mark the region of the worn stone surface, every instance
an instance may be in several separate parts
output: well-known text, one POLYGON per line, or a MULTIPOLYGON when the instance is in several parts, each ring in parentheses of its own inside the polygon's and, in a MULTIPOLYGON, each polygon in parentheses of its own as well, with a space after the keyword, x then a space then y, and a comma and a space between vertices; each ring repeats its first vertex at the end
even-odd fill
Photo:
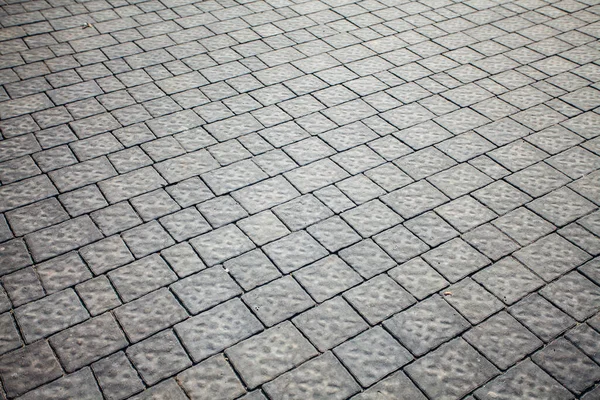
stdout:
POLYGON ((600 5, 586 0, 354 1, 163 0, 41 1, 0 0, 0 397, 32 399, 340 399, 389 399, 598 398, 600 377, 597 372, 600 313, 600 5))

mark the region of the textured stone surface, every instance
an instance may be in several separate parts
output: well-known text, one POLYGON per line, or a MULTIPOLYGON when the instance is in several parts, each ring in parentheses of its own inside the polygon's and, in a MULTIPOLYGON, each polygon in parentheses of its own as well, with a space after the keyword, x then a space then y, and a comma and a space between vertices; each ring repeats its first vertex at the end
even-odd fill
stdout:
POLYGON ((600 381, 591 367, 597 364, 600 300, 600 86, 599 5, 586 0, 356 1, 190 1, 186 0, 10 1, 0 3, 0 361, 18 366, 16 374, 1 372, 3 399, 122 399, 380 399, 597 398, 600 381), (33 361, 39 345, 40 362, 33 361))

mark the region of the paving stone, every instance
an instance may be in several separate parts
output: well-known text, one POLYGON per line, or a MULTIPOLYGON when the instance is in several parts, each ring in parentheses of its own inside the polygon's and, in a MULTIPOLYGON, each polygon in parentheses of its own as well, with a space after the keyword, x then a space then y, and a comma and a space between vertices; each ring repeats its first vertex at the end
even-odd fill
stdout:
POLYGON ((91 315, 97 315, 114 308, 122 304, 114 289, 105 275, 101 275, 93 279, 88 280, 74 287, 91 315))
POLYGON ((509 311, 513 316, 545 342, 549 342, 557 336, 575 324, 575 320, 554 306, 538 294, 532 294, 512 306, 509 311))
POLYGON ((0 315, 0 354, 4 354, 10 351, 18 348, 22 346, 22 342, 18 331, 16 326, 10 313, 4 313, 0 315))
POLYGON ((566 187, 563 187, 535 200, 528 204, 528 208, 532 210, 557 226, 563 226, 592 211, 596 208, 595 205, 566 187))
POLYGON ((45 296, 44 290, 33 268, 29 267, 2 277, 3 281, 4 287, 14 307, 22 305, 38 299, 45 296))
POLYGON ((298 191, 286 180, 282 177, 278 176, 244 188, 238 191, 232 193, 232 197, 242 205, 251 215, 268 209, 274 206, 285 202, 299 196, 298 191))
POLYGON ((327 255, 329 253, 305 231, 299 231, 286 236, 274 242, 265 245, 263 249, 279 269, 284 273, 288 273, 298 269, 327 255))
POLYGON ((176 325, 174 329, 194 362, 198 362, 227 348, 259 332, 263 329, 261 324, 239 299, 233 299, 176 325))
POLYGON ((425 393, 432 398, 447 399, 458 399, 492 378, 498 374, 498 370, 462 339, 458 338, 444 345, 407 367, 406 372, 425 393), (440 373, 446 374, 447 380, 442 381, 438 379, 440 373))
POLYGON ((579 394, 587 389, 597 380, 600 375, 600 367, 596 364, 588 357, 567 340, 560 338, 555 341, 537 353, 533 355, 532 360, 544 369, 559 382, 572 391, 579 394))
POLYGON ((172 400, 185 400, 187 397, 181 387, 176 383, 175 379, 171 378, 164 381, 145 390, 141 393, 131 398, 137 400, 157 400, 162 399, 168 396, 172 396, 172 400))
POLYGON ((0 375, 2 377, 7 395, 12 397, 21 395, 28 391, 48 382, 60 377, 63 374, 61 368, 50 347, 46 341, 39 341, 35 343, 5 355, 0 358, 0 375))
POLYGON ((449 200, 445 195, 430 184, 423 180, 397 190, 389 194, 382 196, 382 201, 385 203, 404 218, 410 218, 441 205, 449 200))
POLYGON ((67 289, 20 307, 15 310, 15 314, 17 321, 23 332, 24 337, 27 343, 31 343, 41 338, 46 337, 54 333, 86 320, 89 316, 76 294, 72 289, 67 289))
POLYGON ((336 256, 329 256, 297 271, 293 275, 296 280, 302 285, 315 301, 320 303, 336 295, 361 282, 362 278, 340 258, 336 256))
POLYGON ((405 346, 414 354, 421 356, 465 330, 471 325, 463 318, 440 297, 436 296, 417 304, 409 309, 400 313, 388 320, 384 322, 384 326, 405 346))
POLYGON ((285 374, 263 386, 265 391, 271 398, 303 398, 340 400, 347 398, 360 391, 360 388, 351 376, 342 366, 332 353, 328 352, 285 374))
POLYGON ((192 365, 190 360, 172 330, 167 330, 129 347, 126 352, 128 356, 144 381, 149 385, 156 383, 192 365))
POLYGON ((396 398, 400 400, 410 399, 421 400, 427 399, 402 371, 399 371, 380 381, 368 389, 352 398, 354 400, 374 400, 381 396, 387 396, 391 398, 396 398))
POLYGON ((16 239, 0 244, 0 274, 3 275, 13 272, 32 264, 32 261, 24 241, 21 239, 16 239))
POLYGON ((465 279, 445 289, 444 293, 446 301, 456 309, 472 324, 478 324, 491 315, 497 312, 503 308, 503 304, 495 297, 469 278, 465 279))
POLYGON ((399 225, 395 227, 374 236, 374 241, 393 258, 396 262, 401 263, 406 261, 428 250, 430 247, 415 236, 407 229, 399 225))
POLYGON ((27 400, 33 400, 41 398, 50 399, 58 399, 63 396, 74 398, 88 398, 91 400, 99 400, 103 398, 98 386, 90 369, 86 367, 70 375, 66 375, 59 379, 32 391, 20 398, 27 400))
POLYGON ((234 225, 229 225, 198 237, 189 242, 199 254, 207 265, 211 266, 243 253, 254 248, 254 244, 245 236, 241 230, 234 225))
POLYGON ((567 399, 571 398, 571 393, 535 364, 529 360, 525 360, 502 375, 498 377, 475 392, 477 398, 486 399, 508 399, 512 398, 533 399, 567 399))
POLYGON ((471 330, 462 336, 476 348, 501 369, 506 369, 542 345, 542 342, 533 335, 506 312, 501 312, 471 330))
POLYGON ((582 275, 575 272, 573 272, 566 275, 542 289, 540 292, 545 298, 553 303, 578 321, 582 321, 591 316, 598 311, 600 296, 600 288, 582 275))
POLYGON ((222 355, 218 355, 199 364, 183 372, 177 376, 177 379, 188 394, 194 398, 201 399, 209 399, 217 397, 224 399, 233 399, 245 393, 245 389, 225 359, 222 355))
POLYGON ((540 279, 512 257, 501 260, 489 267, 475 274, 473 278, 480 283, 500 299, 507 304, 511 304, 543 285, 543 281, 540 279))
POLYGON ((72 372, 120 349, 128 345, 126 338, 114 318, 109 312, 91 319, 75 327, 63 331, 55 335, 50 339, 50 343, 53 347, 57 354, 59 359, 67 372, 72 372))
POLYGON ((249 388, 254 388, 295 367, 318 354, 314 348, 290 322, 284 322, 236 345, 227 350, 226 353, 233 365, 239 372, 242 378, 249 388), (284 349, 277 351, 273 349, 284 349))
POLYGON ((131 302, 123 305, 115 310, 115 315, 120 324, 131 342, 137 342, 186 318, 187 314, 183 308, 168 290, 163 288, 131 302))
POLYGON ((91 366, 104 395, 109 399, 114 400, 119 400, 127 398, 143 390, 144 386, 130 362, 122 351, 117 353, 95 363, 91 366))

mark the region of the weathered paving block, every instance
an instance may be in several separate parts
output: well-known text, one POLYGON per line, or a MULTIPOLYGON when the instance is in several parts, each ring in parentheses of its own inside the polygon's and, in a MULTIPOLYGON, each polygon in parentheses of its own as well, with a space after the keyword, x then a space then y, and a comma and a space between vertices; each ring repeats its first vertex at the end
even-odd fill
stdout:
POLYGON ((237 226, 231 224, 200 236, 194 239, 190 240, 190 243, 196 250, 207 265, 211 266, 243 253, 256 247, 243 233, 237 226))
POLYGON ((4 275, 18 270, 32 264, 31 258, 23 240, 21 239, 15 239, 10 241, 0 244, 0 275, 4 275))
POLYGON ((92 400, 99 400, 103 398, 99 388, 90 369, 86 367, 72 374, 66 375, 57 380, 32 391, 21 397, 21 399, 32 400, 43 398, 50 399, 59 396, 65 396, 68 398, 84 398, 92 400))
POLYGON ((114 318, 109 312, 102 315, 91 319, 75 327, 63 331, 50 338, 50 342, 57 354, 59 359, 67 372, 72 372, 122 348, 128 345, 126 338, 114 318))
POLYGON ((57 190, 50 179, 45 175, 41 175, 0 187, 0 209, 2 212, 35 202, 58 194, 57 190))
POLYGON ((284 322, 236 345, 226 350, 226 354, 234 367, 240 374, 245 383, 252 389, 276 377, 318 354, 314 348, 290 322, 284 322))
POLYGON ((109 202, 113 204, 159 188, 166 185, 166 181, 151 167, 147 167, 100 182, 98 185, 109 202))
POLYGON ((32 233, 26 236, 26 241, 35 260, 41 261, 83 246, 100 239, 104 237, 88 216, 82 216, 46 229, 32 233))
POLYGON ((119 352, 92 364, 92 369, 104 394, 111 399, 125 399, 143 390, 144 385, 129 361, 123 352, 119 352))
POLYGON ((177 277, 164 260, 159 255, 154 254, 112 271, 107 274, 120 297, 126 303, 161 287, 166 286, 175 281, 177 277))
POLYGON ((115 315, 130 341, 137 342, 165 328, 169 327, 186 318, 187 314, 183 308, 167 289, 161 289, 131 302, 123 305, 115 310, 115 315))
POLYGON ((177 375, 177 379, 187 393, 195 399, 206 400, 217 398, 222 399, 232 400, 245 393, 245 390, 235 373, 222 355, 217 355, 177 375))
POLYGON ((26 342, 31 343, 41 338, 43 338, 83 321, 89 318, 89 314, 85 309, 73 289, 66 289, 66 290, 53 294, 31 303, 21 306, 15 310, 16 319, 23 332, 26 342))
POLYGON ((360 391, 360 388, 351 376, 331 353, 327 352, 295 369, 264 385, 265 392, 272 398, 299 398, 326 399, 339 400, 347 398, 360 391))

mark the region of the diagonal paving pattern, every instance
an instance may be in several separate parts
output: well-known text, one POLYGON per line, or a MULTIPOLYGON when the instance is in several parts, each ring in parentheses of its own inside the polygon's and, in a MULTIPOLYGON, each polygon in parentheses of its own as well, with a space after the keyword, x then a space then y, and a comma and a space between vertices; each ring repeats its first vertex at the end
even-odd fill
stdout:
POLYGON ((600 3, 596 0, 205 0, 0 0, 0 398, 31 400, 52 399, 363 400, 600 399, 600 3))

